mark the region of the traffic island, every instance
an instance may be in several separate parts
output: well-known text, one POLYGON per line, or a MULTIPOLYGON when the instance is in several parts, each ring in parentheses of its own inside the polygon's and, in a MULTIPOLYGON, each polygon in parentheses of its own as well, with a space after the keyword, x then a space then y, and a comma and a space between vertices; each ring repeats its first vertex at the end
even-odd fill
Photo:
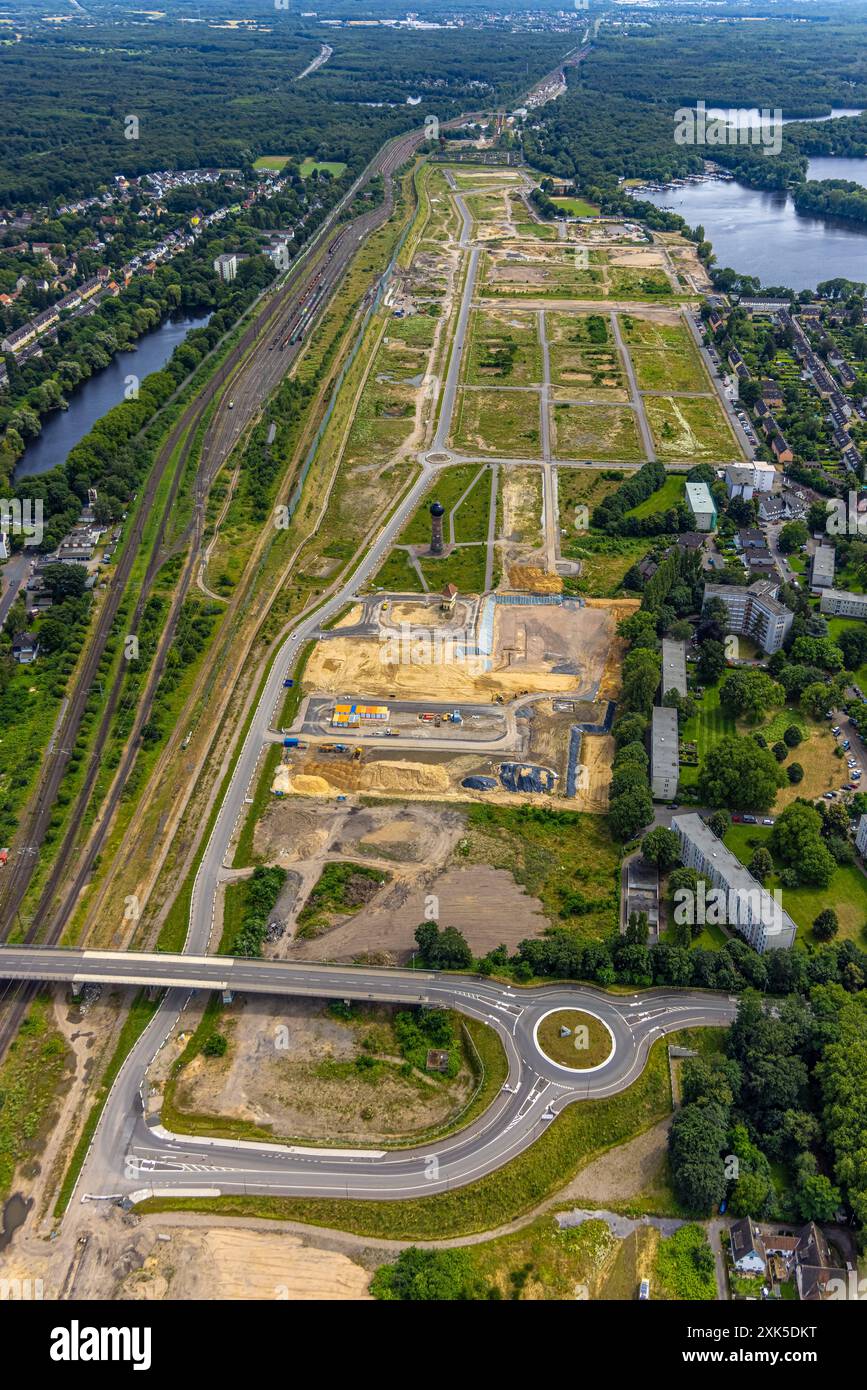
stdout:
POLYGON ((615 1050, 613 1035, 601 1018, 584 1011, 571 1009, 558 1009, 545 1014, 538 1022, 534 1031, 536 1046, 545 1057, 560 1068, 579 1071, 595 1070, 609 1061, 615 1050))

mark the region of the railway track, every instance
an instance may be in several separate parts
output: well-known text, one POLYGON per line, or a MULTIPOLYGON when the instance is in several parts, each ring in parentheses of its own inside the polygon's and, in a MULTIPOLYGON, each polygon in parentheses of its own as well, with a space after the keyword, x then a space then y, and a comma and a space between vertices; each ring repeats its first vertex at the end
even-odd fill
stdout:
MULTIPOLYGON (((56 944, 79 895, 88 880, 134 764, 142 727, 148 719, 182 606, 194 574, 202 543, 207 495, 212 482, 241 433, 291 365, 308 328, 313 324, 365 237, 388 219, 393 209, 392 174, 409 158, 424 136, 416 131, 386 146, 355 183, 341 206, 378 172, 386 178, 383 203, 344 226, 328 245, 329 228, 323 229, 325 252, 299 281, 293 278, 255 317, 234 349, 176 423, 149 473, 143 497, 90 642, 28 818, 23 849, 7 867, 0 904, 0 940, 7 941, 29 887, 58 792, 66 772, 100 662, 126 591, 155 499, 175 451, 181 446, 152 552, 130 624, 130 633, 136 632, 156 574, 166 558, 163 545, 171 511, 200 422, 231 377, 236 383, 232 431, 219 404, 203 441, 197 477, 193 518, 183 538, 188 555, 119 770, 72 880, 64 887, 83 817, 99 774, 100 762, 122 694, 123 668, 116 675, 104 708, 88 769, 66 832, 24 938, 24 943, 56 944)), ((36 987, 24 984, 10 999, 0 998, 5 1007, 0 1024, 0 1059, 15 1035, 36 987)))

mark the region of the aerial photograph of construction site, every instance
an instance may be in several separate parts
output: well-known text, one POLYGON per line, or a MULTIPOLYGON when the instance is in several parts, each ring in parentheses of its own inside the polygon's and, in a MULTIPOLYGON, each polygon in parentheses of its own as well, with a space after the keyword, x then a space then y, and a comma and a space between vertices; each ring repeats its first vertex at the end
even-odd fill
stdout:
MULTIPOLYGON (((791 115, 779 164, 708 158, 658 133, 657 80, 671 91, 680 41, 722 50, 722 15, 482 8, 356 16, 247 4, 216 22, 184 2, 126 20, 111 0, 56 16, 41 40, 58 65, 85 63, 77 101, 52 68, 39 90, 98 127, 92 67, 137 74, 143 144, 79 190, 73 143, 16 135, 14 159, 2 149, 0 448, 13 498, 0 523, 0 1301, 147 1304, 135 1326, 173 1304, 208 1305, 294 1301, 567 1301, 743 1304, 744 1323, 850 1293, 863 1257, 867 938, 867 555, 854 476, 867 440, 865 285, 841 278, 790 291, 718 263, 706 229, 673 209, 742 192, 822 224, 817 180, 795 178, 815 155, 791 115), (217 104, 193 80, 241 54, 219 91, 233 126, 215 147, 175 142, 154 162, 148 89, 170 44, 196 127, 217 104), (146 362, 164 328, 177 346, 70 449, 61 476, 29 464, 72 420, 93 376, 146 362), (654 56, 616 97, 637 132, 631 162, 619 159, 600 94, 636 53, 654 56), (28 499, 45 509, 38 547, 14 530, 28 499), (263 131, 259 111, 277 96, 295 116, 263 131)), ((0 72, 34 60, 18 19, 0 41, 0 72)), ((839 113, 809 141, 829 141, 856 116, 839 113)), ((855 222, 859 195, 833 190, 855 222)))

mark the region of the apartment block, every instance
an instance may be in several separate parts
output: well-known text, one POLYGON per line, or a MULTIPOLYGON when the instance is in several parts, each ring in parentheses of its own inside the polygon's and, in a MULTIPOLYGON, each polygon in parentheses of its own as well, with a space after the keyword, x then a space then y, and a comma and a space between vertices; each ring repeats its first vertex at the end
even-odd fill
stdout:
POLYGON ((822 614, 856 618, 867 619, 867 594, 857 594, 846 591, 831 589, 824 589, 821 595, 820 602, 820 610, 822 614))
POLYGON ((713 598, 720 599, 727 609, 727 626, 731 632, 753 638, 768 655, 781 648, 793 621, 793 613, 777 599, 779 585, 768 579, 759 579, 749 586, 723 585, 705 585, 704 606, 713 598))
POLYGON ((676 690, 679 696, 685 696, 687 692, 686 647, 685 642, 668 639, 662 639, 662 665, 661 692, 662 696, 672 690, 676 690))
POLYGON ((680 838, 682 862, 708 879, 713 889, 726 893, 726 919, 760 954, 768 950, 791 948, 797 935, 795 923, 770 892, 762 887, 758 882, 697 814, 691 813, 673 817, 672 828, 680 838))
POLYGON ((679 775, 679 746, 678 719, 676 709, 655 706, 652 712, 651 733, 651 784, 653 798, 657 800, 671 800, 676 795, 679 775))

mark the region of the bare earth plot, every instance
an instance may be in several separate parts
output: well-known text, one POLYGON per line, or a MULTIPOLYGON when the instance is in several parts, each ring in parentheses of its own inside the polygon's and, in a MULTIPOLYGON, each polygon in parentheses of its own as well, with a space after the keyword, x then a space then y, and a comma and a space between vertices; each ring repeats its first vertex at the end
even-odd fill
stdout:
MULTIPOLYGON (((399 1139, 444 1123, 460 1112, 474 1089, 475 1077, 465 1058, 454 1078, 411 1070, 407 1076, 394 1029, 395 1007, 375 1005, 353 1007, 350 1019, 336 1017, 326 1000, 252 999, 237 1000, 223 1014, 220 1027, 230 1042, 225 1058, 213 1059, 200 1054, 182 1068, 175 1086, 174 1105, 184 1114, 245 1122, 267 1130, 276 1138, 363 1143, 399 1139), (356 1065, 362 1055, 372 1059, 373 1065, 356 1065)), ((314 943, 321 957, 323 942, 314 943)))
POLYGON ((733 433, 716 399, 647 396, 643 399, 658 456, 665 461, 736 461, 742 458, 733 433))
POLYGON ((321 959, 325 950, 330 960, 349 960, 360 955, 406 962, 415 948, 414 931, 424 917, 427 896, 433 894, 438 900, 440 922, 461 929, 474 953, 480 956, 504 942, 512 951, 521 939, 541 934, 549 925, 540 903, 517 885, 508 871, 484 865, 453 867, 426 876, 426 880, 406 893, 393 888, 383 898, 316 941, 294 941, 287 952, 293 959, 321 959))
POLYGON ((633 409, 625 406, 595 406, 574 405, 556 402, 551 411, 554 440, 553 447, 556 457, 564 459, 583 459, 635 462, 644 460, 633 409))
POLYGON ((147 1233, 153 1246, 138 1268, 127 1274, 113 1293, 102 1295, 124 1301, 182 1300, 225 1301, 274 1299, 300 1301, 368 1299, 369 1271, 340 1252, 311 1245, 308 1238, 281 1231, 265 1231, 228 1226, 211 1230, 183 1228, 164 1221, 171 1229, 169 1242, 156 1242, 156 1229, 147 1233))
POLYGON ((606 252, 593 250, 585 257, 562 245, 536 246, 521 242, 487 247, 480 263, 479 294, 483 296, 522 298, 596 299, 604 297, 606 292, 606 252))
POLYGON ((607 321, 603 314, 569 313, 548 311, 545 316, 546 331, 550 348, 551 382, 555 389, 555 398, 626 402, 628 397, 624 370, 607 321))
POLYGON ((538 394, 530 392, 498 392, 494 390, 463 390, 459 392, 452 428, 451 446, 465 453, 489 454, 510 457, 537 457, 540 449, 540 407, 538 394))

